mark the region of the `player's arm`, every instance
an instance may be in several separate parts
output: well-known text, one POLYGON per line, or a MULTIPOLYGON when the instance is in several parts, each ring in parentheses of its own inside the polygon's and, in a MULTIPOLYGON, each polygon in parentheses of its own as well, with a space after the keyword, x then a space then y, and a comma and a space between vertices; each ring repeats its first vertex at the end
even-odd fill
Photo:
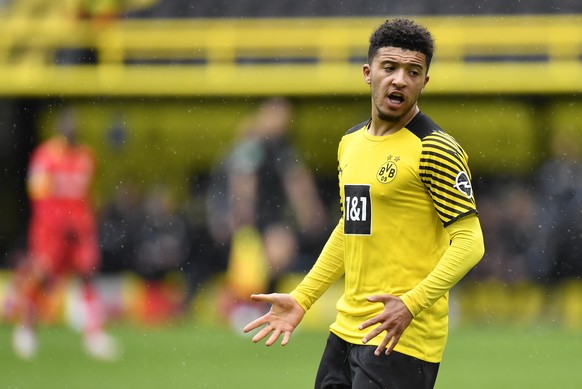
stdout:
POLYGON ((316 262, 312 268, 302 281, 290 294, 302 307, 306 311, 318 300, 329 287, 344 274, 344 224, 342 218, 335 227, 316 262))
POLYGON ((478 263, 484 254, 484 241, 479 219, 474 213, 460 219, 446 227, 451 239, 451 243, 432 272, 414 288, 400 297, 414 317, 425 309, 431 306, 447 292, 472 268, 478 263))
POLYGON ((384 337, 376 349, 374 354, 379 355, 384 351, 387 355, 391 352, 414 317, 423 310, 431 306, 456 284, 482 257, 484 252, 483 238, 478 218, 474 213, 453 223, 446 228, 451 237, 451 243, 432 272, 414 288, 407 293, 399 297, 388 295, 380 295, 370 296, 366 299, 371 302, 380 302, 386 305, 382 313, 364 322, 359 326, 360 330, 373 326, 372 330, 362 338, 362 342, 366 343, 384 331, 386 332, 384 337))
POLYGON ((468 164, 468 156, 461 147, 452 137, 438 132, 426 137, 423 141, 423 147, 419 170, 422 180, 432 197, 436 210, 445 226, 451 242, 436 266, 422 282, 401 297, 403 302, 414 316, 432 305, 456 284, 482 257, 484 253, 483 235, 475 207, 475 202, 470 182, 470 170, 468 164))
POLYGON ((381 302, 386 306, 383 312, 361 324, 360 329, 375 327, 361 340, 365 343, 385 331, 385 336, 374 353, 378 355, 385 349, 385 353, 390 353, 413 318, 425 309, 431 306, 454 286, 482 257, 484 253, 483 237, 470 184, 470 172, 467 161, 467 155, 454 139, 441 132, 436 132, 423 139, 423 147, 419 167, 419 174, 423 183, 432 197, 435 207, 450 237, 450 244, 433 270, 415 287, 400 297, 389 295, 368 296, 368 301, 381 302))
POLYGON ((52 181, 50 172, 46 162, 45 163, 43 153, 35 152, 32 157, 29 165, 26 184, 29 197, 33 200, 41 199, 49 197, 52 193, 52 181))

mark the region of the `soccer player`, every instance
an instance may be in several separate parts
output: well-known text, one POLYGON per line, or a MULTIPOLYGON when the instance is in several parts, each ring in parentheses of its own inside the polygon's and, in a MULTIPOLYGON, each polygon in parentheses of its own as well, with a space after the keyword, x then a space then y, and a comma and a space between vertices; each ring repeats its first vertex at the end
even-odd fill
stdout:
POLYGON ((418 98, 429 80, 428 72, 434 49, 434 40, 426 28, 410 20, 401 18, 386 21, 371 35, 367 63, 363 67, 363 78, 371 88, 371 118, 353 127, 342 137, 338 151, 339 188, 342 216, 313 267, 300 284, 289 294, 260 294, 251 296, 254 300, 271 303, 271 311, 246 325, 245 333, 262 327, 253 337, 254 343, 268 337, 265 345, 270 346, 283 334, 281 344, 285 345, 307 311, 332 283, 345 276, 345 290, 338 302, 336 320, 330 327, 330 334, 316 376, 315 388, 400 388, 421 389, 434 387, 447 336, 448 318, 448 292, 484 255, 484 244, 473 193, 466 153, 457 142, 418 108, 418 98))
POLYGON ((65 110, 60 118, 57 129, 60 133, 37 147, 31 156, 28 170, 27 187, 31 205, 31 216, 28 239, 28 253, 23 263, 17 268, 14 283, 16 294, 17 325, 13 337, 13 344, 16 354, 25 359, 31 359, 37 352, 36 330, 39 305, 45 295, 50 292, 59 279, 70 273, 79 276, 83 282, 82 294, 84 326, 83 331, 85 348, 90 355, 102 359, 115 359, 119 351, 115 341, 103 331, 103 319, 98 293, 91 281, 100 261, 97 232, 89 195, 95 169, 95 159, 91 150, 86 146, 77 143, 74 111, 65 110))

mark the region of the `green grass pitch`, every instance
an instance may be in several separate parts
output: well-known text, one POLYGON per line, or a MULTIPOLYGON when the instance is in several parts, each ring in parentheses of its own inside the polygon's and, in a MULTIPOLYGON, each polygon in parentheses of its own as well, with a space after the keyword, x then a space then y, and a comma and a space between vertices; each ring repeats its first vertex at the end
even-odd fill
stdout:
MULTIPOLYGON (((224 328, 214 328, 188 323, 182 323, 155 329, 126 325, 111 327, 112 333, 119 338, 125 350, 122 360, 112 363, 94 361, 85 355, 81 347, 79 334, 61 326, 41 328, 39 354, 34 361, 24 362, 14 356, 11 349, 11 327, 5 324, 0 325, 0 388, 33 388, 161 388, 165 389, 184 388, 270 388, 287 389, 312 388, 318 362, 328 334, 318 331, 297 331, 289 345, 282 347, 278 344, 269 347, 251 342, 250 336, 239 334, 224 328)), ((547 388, 582 388, 582 332, 547 327, 535 329, 487 327, 452 330, 436 389, 547 388)))

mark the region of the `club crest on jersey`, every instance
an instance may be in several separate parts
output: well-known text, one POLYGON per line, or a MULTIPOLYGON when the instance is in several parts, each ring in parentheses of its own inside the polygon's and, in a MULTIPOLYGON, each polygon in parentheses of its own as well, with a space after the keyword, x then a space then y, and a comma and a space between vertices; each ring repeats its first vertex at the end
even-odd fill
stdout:
POLYGON ((472 196, 472 187, 468 176, 466 172, 462 171, 457 174, 454 187, 469 198, 473 197, 472 196))
POLYGON ((379 182, 384 184, 389 183, 394 180, 397 174, 398 168, 396 163, 401 159, 398 157, 389 156, 386 162, 381 165, 377 172, 376 178, 379 182))

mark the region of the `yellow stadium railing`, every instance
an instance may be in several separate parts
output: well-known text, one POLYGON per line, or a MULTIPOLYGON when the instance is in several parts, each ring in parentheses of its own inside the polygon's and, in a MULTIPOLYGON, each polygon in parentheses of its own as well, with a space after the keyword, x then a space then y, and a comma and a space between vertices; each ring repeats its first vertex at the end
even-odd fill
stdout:
MULTIPOLYGON (((103 24, 55 18, 18 18, 5 16, 0 19, 0 95, 36 96, 57 95, 184 96, 231 96, 285 94, 289 95, 358 94, 366 92, 366 86, 360 76, 371 32, 384 18, 226 19, 155 19, 141 20, 125 19, 103 24), (92 49, 97 60, 93 63, 59 63, 62 54, 80 49, 92 49)), ((429 27, 436 38, 437 50, 430 72, 432 78, 426 93, 451 94, 566 94, 582 91, 582 16, 574 15, 548 16, 444 17, 415 18, 429 27)))

